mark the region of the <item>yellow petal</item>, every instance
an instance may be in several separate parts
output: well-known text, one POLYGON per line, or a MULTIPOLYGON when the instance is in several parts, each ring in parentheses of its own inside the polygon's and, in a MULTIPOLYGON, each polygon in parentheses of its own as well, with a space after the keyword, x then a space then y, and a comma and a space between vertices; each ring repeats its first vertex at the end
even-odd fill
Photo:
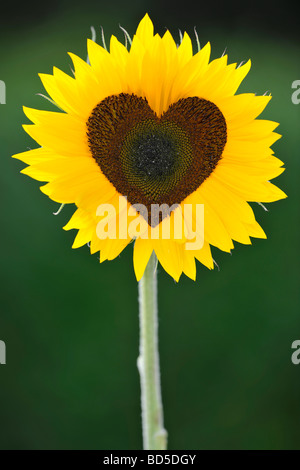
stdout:
POLYGON ((143 275, 151 255, 153 250, 151 240, 139 238, 135 240, 133 257, 134 269, 137 281, 140 281, 143 275))
POLYGON ((93 231, 92 227, 87 227, 89 228, 84 228, 79 230, 77 234, 73 243, 72 248, 75 249, 80 247, 86 244, 91 240, 92 232, 93 231))
POLYGON ((195 257, 195 258, 209 269, 214 269, 214 265, 213 260, 211 253, 210 245, 206 242, 200 250, 195 251, 191 251, 191 252, 195 257))
POLYGON ((174 278, 177 283, 183 270, 183 254, 182 256, 183 249, 181 245, 171 240, 152 240, 152 245, 159 261, 162 266, 167 273, 174 278))
POLYGON ((56 153, 51 150, 41 147, 40 148, 31 150, 13 155, 12 158, 18 159, 25 163, 30 165, 43 162, 46 161, 55 159, 59 156, 56 153))
POLYGON ((73 229, 78 229, 87 228, 93 223, 93 219, 90 215, 80 208, 78 208, 74 213, 69 221, 63 228, 63 229, 67 231, 73 229))
MULTIPOLYGON (((151 43, 152 37, 153 39, 154 29, 153 24, 148 14, 145 14, 145 15, 139 24, 136 32, 136 36, 141 42, 146 49, 151 43)), ((133 38, 134 42, 135 38, 133 38)))
POLYGON ((195 258, 193 254, 186 250, 183 250, 183 271, 186 275, 187 276, 193 280, 196 280, 196 267, 195 258))

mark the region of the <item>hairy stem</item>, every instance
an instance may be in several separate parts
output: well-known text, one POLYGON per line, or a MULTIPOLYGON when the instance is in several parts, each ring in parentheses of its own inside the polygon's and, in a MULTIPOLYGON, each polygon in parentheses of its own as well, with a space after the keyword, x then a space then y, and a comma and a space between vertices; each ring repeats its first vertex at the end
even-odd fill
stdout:
POLYGON ((163 411, 161 395, 160 374, 158 343, 157 293, 157 276, 156 271, 157 259, 153 251, 142 279, 140 280, 139 285, 140 337, 140 353, 138 359, 138 369, 140 374, 141 388, 142 421, 143 435, 143 445, 145 450, 165 450, 167 446, 167 433, 163 425, 163 411))

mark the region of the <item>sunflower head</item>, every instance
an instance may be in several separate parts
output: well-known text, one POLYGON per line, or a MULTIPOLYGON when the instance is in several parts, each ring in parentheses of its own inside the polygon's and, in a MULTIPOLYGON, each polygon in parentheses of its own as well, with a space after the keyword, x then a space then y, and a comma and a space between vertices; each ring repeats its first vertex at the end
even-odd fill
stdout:
POLYGON ((176 280, 184 273, 192 279, 196 277, 196 259, 212 270, 214 264, 211 252, 211 245, 230 253, 234 241, 250 245, 250 237, 266 238, 265 233, 256 221, 250 202, 271 202, 285 197, 284 193, 269 181, 283 172, 282 162, 274 156, 270 146, 281 136, 273 131, 278 123, 257 119, 270 100, 271 96, 257 96, 252 93, 236 94, 238 87, 250 69, 250 60, 244 65, 228 64, 226 55, 210 62, 210 43, 194 53, 189 35, 185 33, 178 47, 168 30, 162 37, 154 33, 151 19, 146 15, 140 23, 128 49, 112 35, 109 50, 88 39, 88 63, 73 54, 74 78, 55 68, 52 75, 40 74, 44 87, 60 112, 50 112, 24 108, 24 112, 33 124, 23 126, 27 132, 41 147, 14 156, 29 165, 22 172, 46 184, 41 187, 42 192, 61 204, 74 203, 77 209, 64 229, 78 229, 73 247, 77 248, 89 242, 91 254, 100 251, 100 261, 115 259, 129 243, 134 239, 134 266, 137 279, 141 278, 153 250, 164 269, 176 280))

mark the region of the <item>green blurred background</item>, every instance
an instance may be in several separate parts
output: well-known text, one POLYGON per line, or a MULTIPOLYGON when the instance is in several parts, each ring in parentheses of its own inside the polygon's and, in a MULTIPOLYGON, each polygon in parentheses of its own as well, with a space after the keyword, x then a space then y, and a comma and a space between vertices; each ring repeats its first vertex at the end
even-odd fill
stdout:
POLYGON ((100 265, 96 255, 90 256, 87 246, 75 251, 71 247, 75 232, 63 232, 62 227, 73 212, 73 207, 67 207, 56 218, 51 214, 59 208, 38 190, 40 184, 19 173, 25 165, 9 156, 37 146, 20 128, 26 121, 21 105, 51 110, 50 104, 35 94, 44 92, 37 73, 51 73, 53 64, 70 72, 69 50, 84 58, 91 25, 104 27, 107 38, 112 34, 123 40, 119 23, 132 34, 145 12, 149 12, 159 33, 163 34, 167 26, 178 39, 178 27, 192 35, 195 24, 202 44, 211 41, 214 58, 220 56, 226 46, 231 63, 252 58, 252 69, 240 90, 261 94, 270 89, 274 98, 262 116, 282 123, 278 131, 284 136, 274 147, 277 156, 286 162, 287 171, 275 182, 289 194, 289 199, 268 205, 269 213, 256 204, 254 209, 268 236, 268 240, 253 240, 253 246, 237 245, 231 256, 214 249, 214 256, 221 269, 211 272, 199 265, 196 283, 183 276, 178 285, 159 268, 159 316, 163 398, 170 449, 300 449, 300 367, 291 363, 291 343, 300 337, 299 280, 299 128, 300 105, 291 104, 292 82, 300 78, 298 29, 296 16, 285 1, 285 8, 271 9, 268 4, 256 5, 227 3, 223 8, 186 1, 181 5, 162 1, 59 2, 1 6, 0 53, 0 79, 7 83, 6 105, 0 105, 1 199, 1 294, 0 339, 6 342, 8 364, 0 366, 0 449, 137 449, 142 447, 140 415, 139 380, 136 364, 138 349, 138 317, 137 288, 132 265, 132 246, 128 247, 117 260, 100 265))

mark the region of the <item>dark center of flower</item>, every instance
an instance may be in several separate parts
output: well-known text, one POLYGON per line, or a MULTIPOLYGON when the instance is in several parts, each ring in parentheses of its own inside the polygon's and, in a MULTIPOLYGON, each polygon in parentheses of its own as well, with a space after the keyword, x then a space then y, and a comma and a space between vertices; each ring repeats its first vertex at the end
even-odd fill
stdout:
MULTIPOLYGON (((126 196, 130 204, 143 204, 148 210, 148 223, 151 223, 151 204, 174 206, 179 204, 205 181, 215 168, 222 155, 227 139, 227 129, 224 116, 216 105, 202 98, 194 97, 182 99, 172 105, 159 118, 150 107, 146 99, 135 95, 123 93, 107 97, 94 108, 87 122, 87 135, 91 153, 103 173, 121 195, 126 196)), ((155 226, 160 220, 152 222, 155 226)))
POLYGON ((133 161, 133 165, 137 171, 140 171, 141 173, 150 177, 161 177, 173 171, 176 157, 176 147, 171 137, 160 132, 153 132, 137 136, 131 148, 132 154, 130 155, 133 161))

